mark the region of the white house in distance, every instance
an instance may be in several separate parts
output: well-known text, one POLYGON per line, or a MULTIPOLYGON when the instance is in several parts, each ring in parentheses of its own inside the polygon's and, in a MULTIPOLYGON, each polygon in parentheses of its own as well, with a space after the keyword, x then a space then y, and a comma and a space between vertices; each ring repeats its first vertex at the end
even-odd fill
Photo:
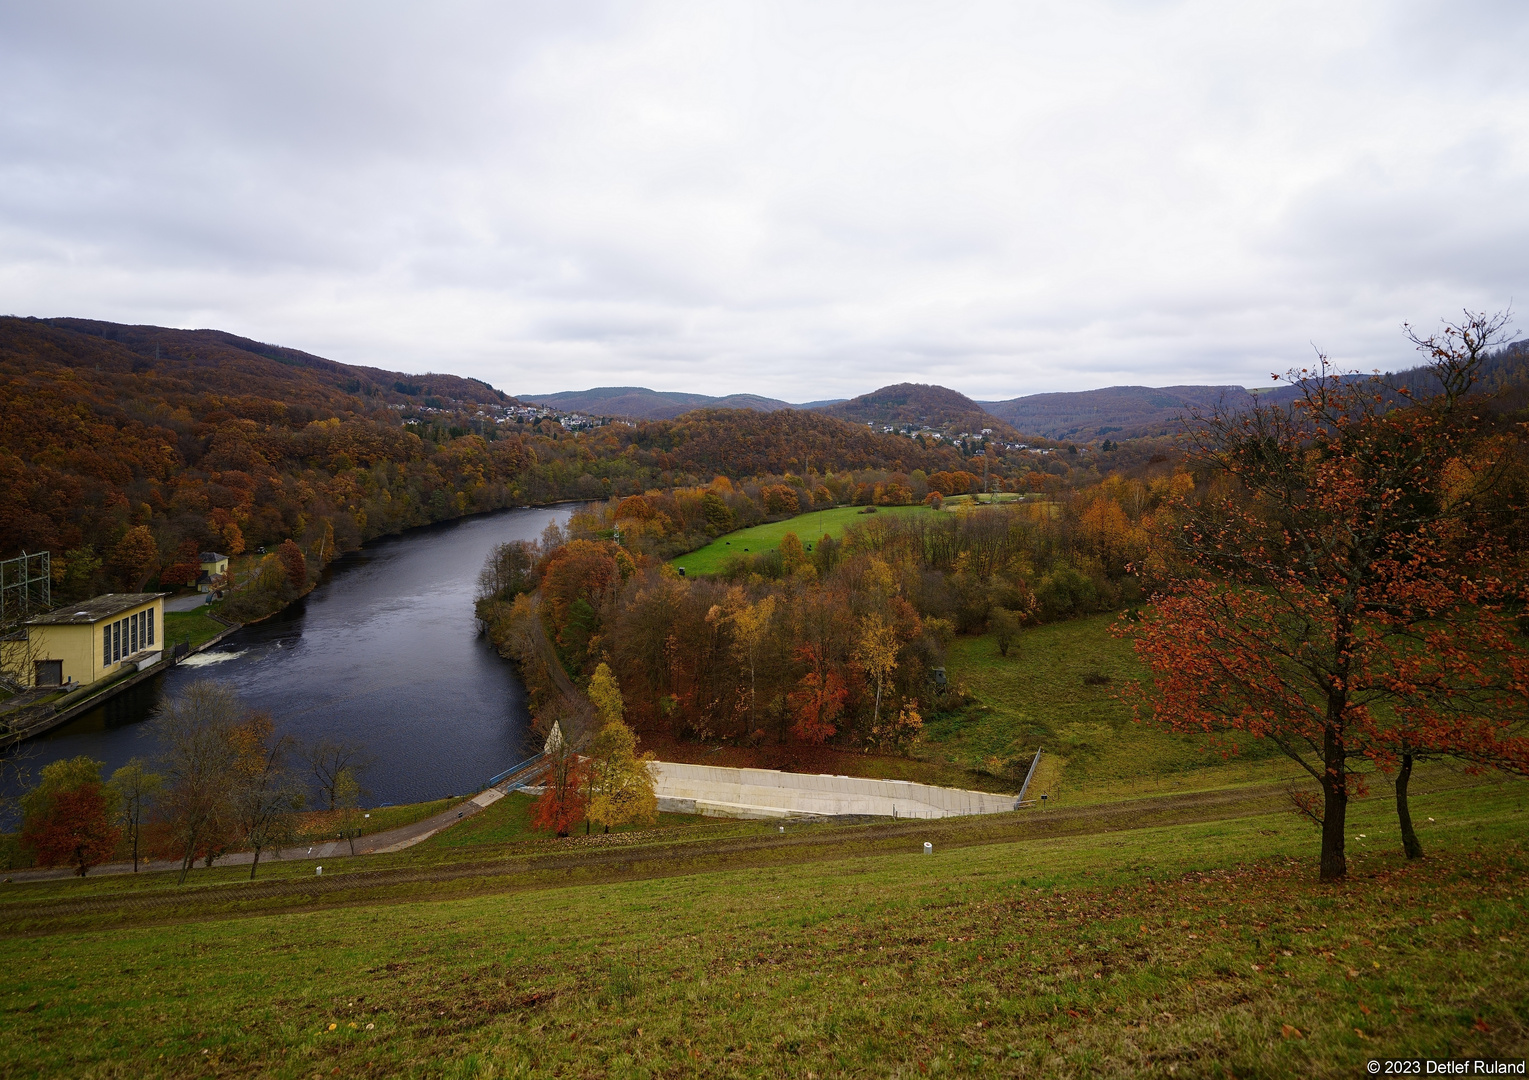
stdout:
POLYGON ((28 674, 32 687, 86 685, 119 673, 129 664, 140 670, 160 661, 163 650, 163 593, 111 593, 53 611, 27 622, 26 644, 30 657, 28 674))

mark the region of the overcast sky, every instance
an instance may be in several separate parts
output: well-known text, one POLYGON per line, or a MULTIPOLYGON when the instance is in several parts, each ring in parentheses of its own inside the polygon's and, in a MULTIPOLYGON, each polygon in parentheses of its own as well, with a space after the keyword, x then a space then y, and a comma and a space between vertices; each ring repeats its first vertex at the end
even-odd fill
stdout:
POLYGON ((834 3, 379 3, 79 3, 0 4, 0 312, 224 329, 353 363, 476 375, 513 394, 627 384, 710 393, 755 392, 796 401, 856 394, 893 381, 938 382, 983 399, 1129 383, 1258 383, 1310 358, 1313 343, 1359 370, 1412 363, 1399 328, 1471 308, 1497 310, 1529 293, 1529 3, 1365 2, 834 3))

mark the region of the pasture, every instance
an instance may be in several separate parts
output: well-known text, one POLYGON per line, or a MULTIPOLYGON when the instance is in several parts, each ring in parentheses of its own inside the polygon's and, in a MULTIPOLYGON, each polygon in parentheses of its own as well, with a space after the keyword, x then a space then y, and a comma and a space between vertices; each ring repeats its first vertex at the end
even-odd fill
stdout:
MULTIPOLYGON (((865 507, 845 506, 800 515, 784 520, 755 526, 724 535, 706 546, 670 560, 671 564, 686 571, 690 575, 704 575, 719 572, 730 557, 743 554, 756 555, 778 549, 781 539, 788 533, 794 533, 803 544, 816 543, 824 534, 839 538, 850 525, 866 520, 865 507)), ((931 513, 925 506, 877 507, 877 512, 886 514, 931 513)))

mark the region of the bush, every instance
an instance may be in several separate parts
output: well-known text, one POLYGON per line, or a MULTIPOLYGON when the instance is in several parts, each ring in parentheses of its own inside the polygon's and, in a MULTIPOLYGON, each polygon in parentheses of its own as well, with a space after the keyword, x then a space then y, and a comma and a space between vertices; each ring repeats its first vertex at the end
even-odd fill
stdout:
POLYGON ((1060 619, 1086 613, 1094 608, 1098 600, 1098 590, 1092 578, 1069 566, 1059 564, 1052 572, 1042 577, 1035 590, 1036 597, 1045 616, 1049 619, 1060 619))

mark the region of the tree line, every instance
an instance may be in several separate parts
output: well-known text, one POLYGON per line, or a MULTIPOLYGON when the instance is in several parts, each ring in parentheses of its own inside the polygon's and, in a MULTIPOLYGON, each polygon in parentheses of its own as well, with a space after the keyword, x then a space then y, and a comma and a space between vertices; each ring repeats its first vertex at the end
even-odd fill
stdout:
POLYGON ((102 763, 85 755, 44 765, 38 781, 18 798, 22 821, 10 862, 29 860, 40 866, 72 866, 83 877, 90 868, 115 858, 130 859, 135 873, 148 858, 179 861, 181 882, 199 861, 208 866, 234 850, 252 853, 250 877, 255 878, 262 855, 298 842, 306 833, 300 814, 307 808, 329 811, 322 832, 354 842, 362 828, 362 778, 371 760, 359 745, 324 738, 304 747, 291 737, 278 735, 268 714, 245 709, 229 688, 209 681, 197 681, 158 706, 145 731, 161 748, 155 761, 135 758, 103 779, 102 763))

